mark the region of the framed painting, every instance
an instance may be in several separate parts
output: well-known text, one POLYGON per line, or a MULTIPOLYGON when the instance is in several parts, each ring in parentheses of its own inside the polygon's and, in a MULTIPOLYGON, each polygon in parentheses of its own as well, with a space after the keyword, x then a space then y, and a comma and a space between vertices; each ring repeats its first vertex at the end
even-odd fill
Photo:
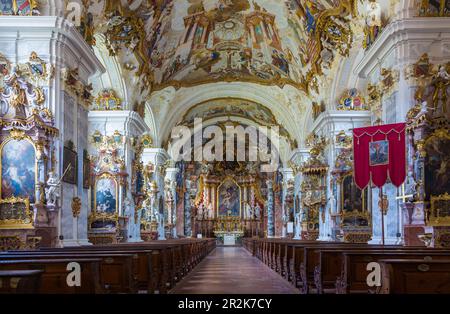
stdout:
POLYGON ((1 160, 1 198, 6 199, 15 198, 28 199, 31 204, 35 203, 36 175, 37 164, 36 163, 36 152, 34 144, 30 140, 26 139, 18 140, 14 139, 4 141, 0 148, 1 160))
POLYGON ((218 216, 225 216, 240 217, 241 213, 241 197, 240 188, 238 184, 231 178, 227 178, 218 188, 217 197, 217 202, 218 216))
POLYGON ((14 15, 14 0, 0 0, 0 15, 14 15))
POLYGON ((365 189, 364 191, 358 188, 354 182, 353 175, 347 175, 343 180, 341 186, 341 211, 346 212, 351 212, 356 211, 361 212, 365 211, 366 205, 365 203, 367 198, 367 190, 365 189))
POLYGON ((369 142, 369 152, 370 166, 375 166, 388 165, 389 163, 389 141, 385 140, 381 141, 369 142))
POLYGON ((63 156, 63 167, 64 171, 68 170, 67 171, 66 175, 64 176, 63 181, 67 183, 76 185, 78 182, 78 153, 73 150, 67 147, 64 147, 63 156))
POLYGON ((103 175, 97 179, 95 186, 95 208, 97 213, 107 214, 110 215, 114 215, 118 209, 118 196, 119 188, 117 180, 113 176, 109 175, 103 175))
POLYGON ((430 196, 440 196, 450 192, 450 138, 439 138, 435 136, 429 139, 425 148, 427 153, 425 160, 424 172, 425 176, 425 187, 427 198, 428 200, 430 196))
POLYGON ((83 157, 83 188, 85 189, 89 189, 91 185, 91 179, 90 164, 90 160, 86 154, 83 157))
POLYGON ((6 200, 0 200, 0 229, 33 229, 33 211, 30 210, 30 204, 28 199, 11 198, 6 200))
POLYGON ((91 222, 90 227, 91 230, 94 230, 93 229, 106 231, 107 230, 112 230, 116 228, 117 224, 117 223, 115 220, 111 219, 101 219, 91 222))

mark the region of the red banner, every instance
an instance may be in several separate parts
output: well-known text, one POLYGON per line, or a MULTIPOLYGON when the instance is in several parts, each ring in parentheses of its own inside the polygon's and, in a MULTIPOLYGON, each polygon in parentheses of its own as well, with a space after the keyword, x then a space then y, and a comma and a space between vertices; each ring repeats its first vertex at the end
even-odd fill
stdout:
POLYGON ((356 185, 361 189, 367 188, 371 180, 376 187, 381 187, 386 184, 388 177, 394 185, 398 187, 402 185, 406 178, 406 152, 405 133, 406 123, 393 124, 354 129, 354 177, 356 185))

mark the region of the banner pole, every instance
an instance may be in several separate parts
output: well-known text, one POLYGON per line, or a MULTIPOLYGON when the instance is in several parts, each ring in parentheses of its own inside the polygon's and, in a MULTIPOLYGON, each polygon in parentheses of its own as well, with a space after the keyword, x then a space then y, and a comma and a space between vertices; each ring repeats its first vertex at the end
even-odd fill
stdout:
POLYGON ((381 213, 382 231, 382 244, 384 247, 385 243, 385 234, 384 217, 384 211, 383 196, 383 192, 382 187, 380 187, 379 192, 379 201, 381 213))

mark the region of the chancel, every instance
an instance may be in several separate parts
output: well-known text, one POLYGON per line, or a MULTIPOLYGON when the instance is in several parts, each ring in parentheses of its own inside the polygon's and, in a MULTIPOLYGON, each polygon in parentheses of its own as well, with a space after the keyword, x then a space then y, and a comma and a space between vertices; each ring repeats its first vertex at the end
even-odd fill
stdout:
MULTIPOLYGON (((1 0, 0 13, 0 293, 135 294, 355 294, 450 293, 450 119, 450 1, 391 0, 160 0, 156 1, 76 0, 67 1, 1 0), (68 265, 79 265, 81 286, 67 284, 68 265), (381 283, 370 285, 368 263, 376 263, 381 283)), ((179 306, 211 308, 211 304, 185 299, 179 306)))

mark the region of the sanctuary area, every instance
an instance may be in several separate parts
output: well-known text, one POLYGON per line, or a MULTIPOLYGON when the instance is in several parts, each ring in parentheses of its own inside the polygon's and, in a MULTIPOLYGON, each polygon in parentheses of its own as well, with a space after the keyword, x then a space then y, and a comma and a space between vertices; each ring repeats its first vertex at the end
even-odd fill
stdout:
POLYGON ((256 294, 450 293, 450 0, 0 0, 0 293, 135 294, 256 294))

